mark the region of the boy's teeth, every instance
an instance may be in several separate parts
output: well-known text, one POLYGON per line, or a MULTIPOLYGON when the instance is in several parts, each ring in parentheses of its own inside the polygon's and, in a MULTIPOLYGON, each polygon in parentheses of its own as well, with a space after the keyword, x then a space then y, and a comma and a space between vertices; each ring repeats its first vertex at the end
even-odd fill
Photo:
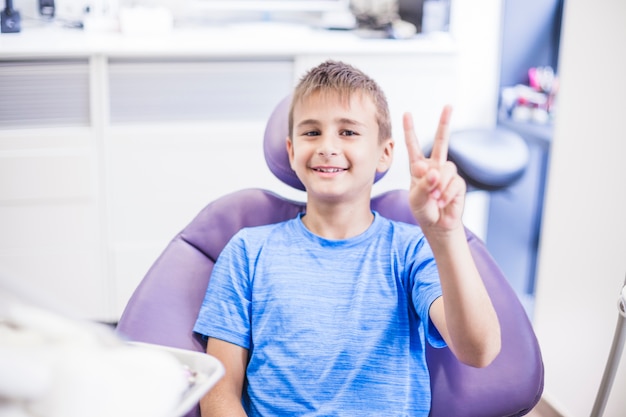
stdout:
POLYGON ((318 168, 317 170, 322 172, 331 173, 338 172, 342 170, 339 168, 318 168))

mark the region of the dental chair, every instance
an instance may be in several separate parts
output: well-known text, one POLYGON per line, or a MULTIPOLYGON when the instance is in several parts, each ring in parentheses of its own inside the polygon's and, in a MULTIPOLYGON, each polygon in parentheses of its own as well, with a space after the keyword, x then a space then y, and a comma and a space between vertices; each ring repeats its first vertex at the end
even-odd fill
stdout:
MULTIPOLYGON (((215 262, 220 252, 232 236, 243 227, 274 223, 293 218, 305 209, 304 203, 285 199, 269 191, 258 189, 246 189, 224 196, 209 204, 172 240, 149 270, 132 296, 122 315, 116 330, 123 337, 130 340, 204 352, 206 343, 192 331, 215 262)), ((437 349, 427 345, 427 360, 431 378, 432 398, 431 417, 504 417, 525 415, 537 404, 543 391, 544 371, 541 353, 532 326, 518 298, 481 241, 471 231, 466 230, 467 238, 474 258, 497 312, 501 326, 502 344, 500 355, 487 367, 478 369, 460 363, 448 348, 437 349)), ((305 189, 289 166, 285 144, 288 128, 287 122, 290 96, 281 101, 271 115, 266 128, 264 142, 264 152, 269 169, 281 180, 294 188, 305 189)), ((407 190, 395 190, 373 197, 371 207, 387 218, 410 223, 416 223, 409 209, 407 190)), ((199 407, 195 407, 187 416, 193 417, 200 416, 199 407)))

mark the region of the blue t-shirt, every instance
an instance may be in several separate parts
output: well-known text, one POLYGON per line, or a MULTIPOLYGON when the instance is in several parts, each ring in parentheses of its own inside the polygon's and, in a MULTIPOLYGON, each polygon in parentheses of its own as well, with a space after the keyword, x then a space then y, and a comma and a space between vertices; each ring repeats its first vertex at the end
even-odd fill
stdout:
POLYGON ((300 217, 277 224, 243 229, 232 238, 217 260, 194 331, 241 346, 250 351, 242 402, 249 416, 428 416, 430 407, 430 382, 425 356, 425 340, 437 347, 445 346, 443 340, 428 318, 430 304, 442 294, 433 254, 420 228, 416 226, 392 221, 375 213, 374 222, 363 234, 344 240, 328 240, 311 233, 304 225, 300 217))

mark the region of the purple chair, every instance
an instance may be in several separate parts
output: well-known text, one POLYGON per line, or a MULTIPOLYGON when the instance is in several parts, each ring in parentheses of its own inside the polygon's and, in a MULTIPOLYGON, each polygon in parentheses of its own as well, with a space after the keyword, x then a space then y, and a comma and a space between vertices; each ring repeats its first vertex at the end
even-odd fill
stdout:
MULTIPOLYGON (((206 206, 169 244, 148 272, 132 296, 117 326, 118 333, 127 339, 204 352, 206 344, 192 331, 215 260, 230 238, 242 227, 274 223, 293 218, 304 209, 304 203, 287 200, 269 191, 258 189, 247 189, 224 196, 206 206)), ((543 391, 544 371, 540 350, 533 329, 524 309, 511 287, 481 241, 468 230, 467 238, 476 263, 495 306, 501 324, 502 336, 502 351, 490 366, 479 369, 470 367, 459 362, 447 348, 437 349, 427 346, 427 359, 431 375, 432 401, 431 417, 497 417, 525 415, 537 404, 543 391)), ((279 179, 296 188, 304 188, 289 166, 284 142, 287 135, 287 117, 290 97, 286 97, 274 110, 266 127, 264 147, 266 160, 270 169, 279 179)), ((407 205, 407 190, 393 190, 372 199, 372 208, 384 216, 398 221, 416 223, 407 205)), ((199 416, 199 408, 195 407, 187 416, 199 416)))

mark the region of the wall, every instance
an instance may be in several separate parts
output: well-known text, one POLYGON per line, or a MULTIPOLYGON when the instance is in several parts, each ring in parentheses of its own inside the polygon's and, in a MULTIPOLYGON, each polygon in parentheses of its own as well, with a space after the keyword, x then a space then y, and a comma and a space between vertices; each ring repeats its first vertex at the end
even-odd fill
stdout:
MULTIPOLYGON (((616 301, 626 273, 626 177, 624 120, 626 88, 626 50, 622 45, 626 37, 626 2, 619 0, 604 0, 585 2, 573 0, 565 3, 560 61, 561 89, 549 177, 540 252, 536 306, 534 323, 543 352, 546 369, 545 398, 566 417, 589 416, 609 352, 617 318, 616 301)), ((604 417, 623 417, 626 413, 626 361, 623 357, 604 417)))
MULTIPOLYGON (((496 123, 498 92, 498 78, 500 55, 500 25, 502 9, 502 0, 477 0, 471 1, 453 0, 451 4, 450 30, 458 50, 458 66, 457 97, 451 123, 454 129, 493 127, 496 123)), ((489 193, 482 191, 475 191, 467 195, 464 219, 465 224, 480 237, 486 239, 489 208, 489 193)))
POLYGON ((562 11, 563 0, 506 0, 504 6, 502 38, 502 55, 500 73, 500 87, 513 86, 519 83, 528 84, 528 69, 532 67, 549 66, 556 70, 558 69, 558 48, 560 36, 560 18, 562 11))
POLYGON ((467 1, 457 0, 452 2, 450 24, 450 31, 453 36, 458 49, 459 87, 456 106, 457 111, 453 115, 452 123, 454 128, 491 127, 495 125, 498 93, 498 85, 500 33, 500 24, 502 8, 502 0, 483 0, 467 1))

